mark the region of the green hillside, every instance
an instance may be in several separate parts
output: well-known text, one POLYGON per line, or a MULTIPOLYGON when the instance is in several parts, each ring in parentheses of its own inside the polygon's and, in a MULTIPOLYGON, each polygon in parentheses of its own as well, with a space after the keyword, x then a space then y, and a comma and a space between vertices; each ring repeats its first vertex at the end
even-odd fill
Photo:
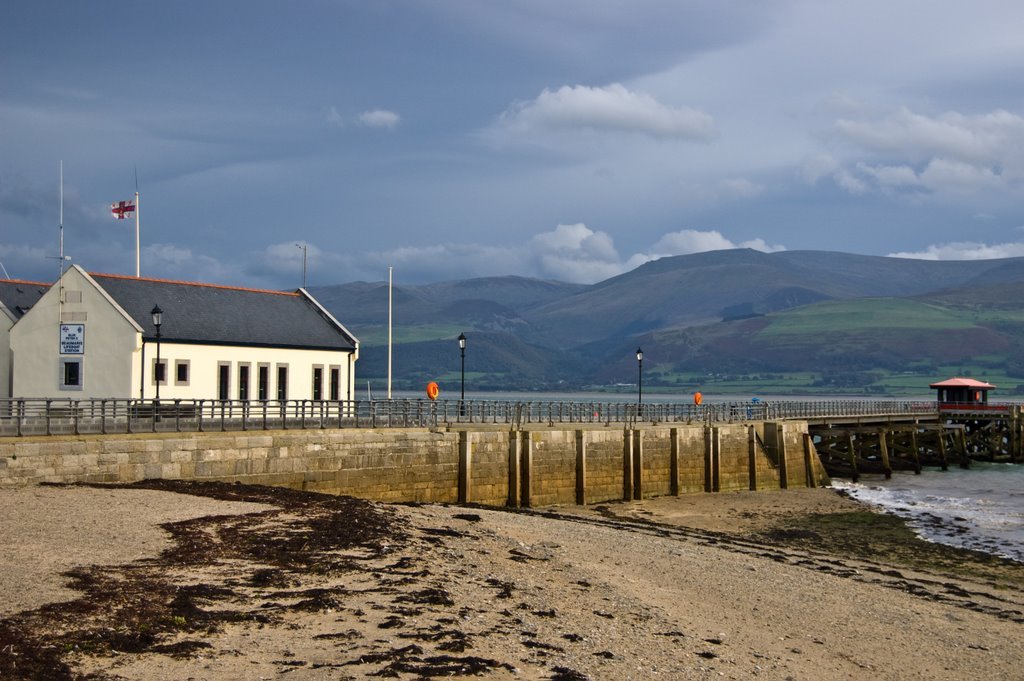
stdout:
MULTIPOLYGON (((419 390, 428 380, 439 380, 448 391, 458 382, 459 354, 455 338, 463 331, 470 340, 467 356, 467 386, 472 390, 634 390, 637 371, 635 349, 641 345, 645 352, 645 384, 653 390, 684 392, 700 388, 710 393, 761 394, 776 393, 927 394, 927 384, 959 373, 995 382, 1006 396, 1024 379, 1024 259, 960 262, 915 261, 837 253, 803 252, 763 253, 741 249, 660 259, 590 287, 509 276, 394 288, 394 386, 419 390)), ((359 282, 312 290, 319 300, 361 340, 358 378, 380 384, 387 374, 387 284, 359 282)))

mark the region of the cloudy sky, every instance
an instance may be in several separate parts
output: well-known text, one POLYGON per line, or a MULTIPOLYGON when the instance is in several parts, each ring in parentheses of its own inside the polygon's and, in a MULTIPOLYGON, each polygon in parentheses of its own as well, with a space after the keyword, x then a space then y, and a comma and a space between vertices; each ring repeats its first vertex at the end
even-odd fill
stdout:
POLYGON ((579 282, 595 282, 657 257, 723 248, 810 249, 923 258, 985 258, 1024 255, 1024 7, 1020 0, 484 0, 106 1, 10 2, 0 23, 0 261, 9 277, 52 280, 58 269, 59 167, 64 162, 64 250, 79 265, 96 272, 134 274, 134 223, 111 218, 108 204, 134 195, 136 168, 141 194, 143 275, 275 288, 299 286, 306 245, 309 286, 385 278, 390 264, 399 283, 511 274, 579 282))

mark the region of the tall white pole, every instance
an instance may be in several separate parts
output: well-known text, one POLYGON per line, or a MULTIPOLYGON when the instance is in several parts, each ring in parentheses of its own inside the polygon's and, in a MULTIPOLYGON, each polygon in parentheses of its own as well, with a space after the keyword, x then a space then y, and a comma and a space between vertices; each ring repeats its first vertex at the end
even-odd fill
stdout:
POLYGON ((64 251, 63 228, 63 163, 61 159, 60 163, 59 180, 59 277, 63 275, 64 267, 64 251))
POLYGON ((387 396, 388 400, 392 400, 392 310, 393 268, 389 266, 388 310, 388 354, 387 387, 387 396))
POLYGON ((135 228, 136 262, 136 278, 140 278, 140 203, 138 189, 135 194, 135 228))
POLYGON ((59 185, 59 255, 59 267, 58 286, 59 290, 58 309, 58 326, 59 328, 63 321, 62 317, 63 303, 64 298, 63 291, 64 255, 63 224, 63 160, 60 161, 59 185))

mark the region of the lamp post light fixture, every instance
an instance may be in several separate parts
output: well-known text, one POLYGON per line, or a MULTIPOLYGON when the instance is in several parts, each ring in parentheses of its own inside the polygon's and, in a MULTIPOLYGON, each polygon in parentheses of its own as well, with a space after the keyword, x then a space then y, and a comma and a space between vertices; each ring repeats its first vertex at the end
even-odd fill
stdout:
POLYGON ((642 373, 643 353, 642 349, 638 347, 636 351, 636 357, 638 364, 638 409, 642 404, 642 373))
POLYGON ((461 358, 461 381, 460 404, 460 415, 464 414, 465 386, 465 358, 466 338, 464 333, 460 333, 458 340, 461 358))
POLYGON ((157 350, 156 363, 154 369, 154 376, 156 384, 156 401, 158 404, 160 397, 160 383, 163 378, 161 368, 160 346, 162 318, 162 311, 158 304, 151 311, 152 321, 156 331, 156 342, 157 350))

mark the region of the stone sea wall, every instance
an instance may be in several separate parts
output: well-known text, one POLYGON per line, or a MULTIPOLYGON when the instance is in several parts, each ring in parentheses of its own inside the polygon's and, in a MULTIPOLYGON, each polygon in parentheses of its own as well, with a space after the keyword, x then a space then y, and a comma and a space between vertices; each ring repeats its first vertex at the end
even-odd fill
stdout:
POLYGON ((570 427, 529 427, 518 429, 466 425, 450 428, 297 430, 238 433, 192 433, 0 438, 0 487, 45 482, 123 483, 156 478, 234 481, 349 495, 378 501, 410 501, 525 506, 587 503, 701 492, 817 486, 827 483, 827 476, 812 445, 805 422, 789 421, 708 426, 703 424, 570 427))

